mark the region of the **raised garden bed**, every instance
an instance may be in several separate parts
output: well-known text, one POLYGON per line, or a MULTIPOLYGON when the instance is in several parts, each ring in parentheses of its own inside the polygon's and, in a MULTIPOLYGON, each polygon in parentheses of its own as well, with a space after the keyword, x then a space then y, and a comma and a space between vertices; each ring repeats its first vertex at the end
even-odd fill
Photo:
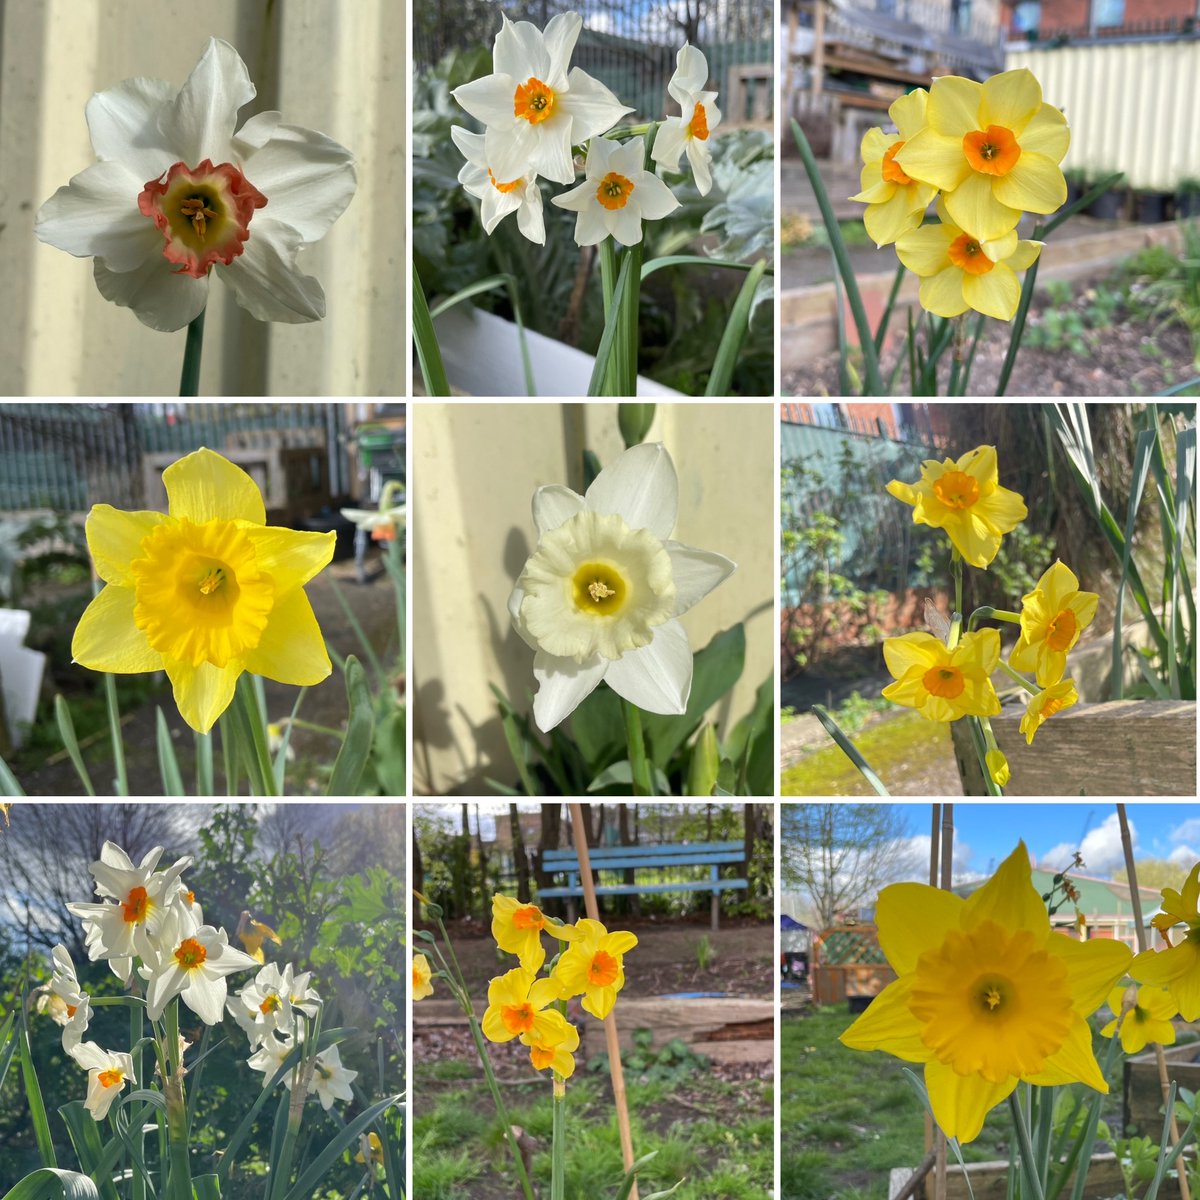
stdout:
MULTIPOLYGON (((1128 1129, 1134 1126, 1139 1135, 1151 1136, 1157 1141, 1161 1135, 1164 1104, 1155 1051, 1148 1052, 1126 1060, 1124 1067, 1122 1111, 1122 1127, 1128 1129)), ((1200 1091, 1200 1039, 1167 1047, 1163 1050, 1167 1066, 1168 1080, 1176 1082, 1180 1089, 1186 1088, 1194 1092, 1200 1091)))

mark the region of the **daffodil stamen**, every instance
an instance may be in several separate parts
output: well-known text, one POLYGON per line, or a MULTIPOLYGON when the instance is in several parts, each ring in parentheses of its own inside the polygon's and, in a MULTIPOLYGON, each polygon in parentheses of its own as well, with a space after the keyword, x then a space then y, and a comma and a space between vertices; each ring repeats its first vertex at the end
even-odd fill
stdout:
POLYGON ((144 922, 148 913, 150 904, 146 887, 137 886, 131 889, 122 903, 122 913, 124 921, 128 924, 136 924, 144 922))
MULTIPOLYGON (((994 269, 995 263, 987 256, 978 240, 965 233, 955 239, 948 248, 948 256, 953 264, 969 274, 978 276, 986 274, 994 269)), ((975 496, 978 496, 978 486, 971 480, 975 487, 975 496)))
POLYGON ((103 1088, 108 1088, 123 1085, 125 1078, 124 1072, 118 1069, 101 1071, 98 1076, 98 1081, 103 1088))
POLYGON ((1022 151, 1012 131, 1005 126, 989 125, 985 130, 967 132, 963 138, 963 147, 967 160, 973 169, 984 174, 1000 177, 1007 175, 1020 159, 1022 151))
POLYGON ((624 208, 628 202, 635 186, 630 179, 611 170, 601 181, 597 189, 596 195, 599 202, 603 207, 609 210, 624 208))
POLYGON ((517 86, 514 95, 514 116, 526 120, 533 126, 553 117, 556 103, 556 92, 536 77, 530 76, 525 83, 517 86))
POLYGON ((219 589, 225 580, 225 570, 220 567, 213 567, 206 572, 198 585, 201 593, 207 596, 219 589))
POLYGON ((207 196, 200 195, 189 197, 181 203, 181 211, 185 217, 189 219, 201 241, 206 237, 207 220, 217 220, 218 212, 214 209, 209 207, 209 200, 207 196))
POLYGON ((185 970, 196 970, 204 964, 208 956, 207 950, 203 944, 194 938, 186 938, 180 943, 175 952, 174 957, 179 966, 185 970))

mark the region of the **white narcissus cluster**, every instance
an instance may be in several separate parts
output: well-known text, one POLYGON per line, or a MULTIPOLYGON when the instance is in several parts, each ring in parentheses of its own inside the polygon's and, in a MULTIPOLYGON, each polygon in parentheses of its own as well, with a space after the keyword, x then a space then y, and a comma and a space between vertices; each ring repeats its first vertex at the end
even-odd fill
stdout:
MULTIPOLYGON (((575 181, 574 146, 587 145, 584 182, 569 192, 552 198, 554 204, 578 213, 575 238, 580 246, 594 245, 607 236, 628 247, 642 241, 642 221, 661 219, 680 206, 668 187, 646 168, 646 142, 640 135, 624 143, 607 137, 621 118, 634 110, 621 104, 611 91, 570 61, 582 29, 582 19, 575 11, 554 15, 543 31, 527 21, 513 23, 504 15, 493 48, 493 73, 454 89, 453 96, 484 128, 482 135, 453 127, 452 138, 467 160, 458 177, 467 192, 480 200, 482 225, 489 236, 504 217, 515 212, 521 234, 540 245, 546 242, 539 177, 563 185, 575 181)), ((709 136, 720 120, 715 91, 703 91, 708 78, 707 60, 697 48, 684 44, 667 91, 683 111, 661 123, 651 157, 667 170, 677 170, 681 154, 686 154, 702 196, 711 190, 709 136)))
MULTIPOLYGON (((254 1053, 248 1061, 254 1070, 273 1060, 267 1080, 293 1047, 304 1042, 309 1022, 319 1014, 320 996, 310 985, 310 973, 296 973, 292 965, 261 964, 254 957, 231 945, 225 930, 204 924, 202 908, 180 877, 193 860, 183 857, 167 870, 157 869, 164 848, 154 847, 136 867, 121 847, 106 841, 99 860, 89 865, 99 901, 68 904, 68 909, 83 920, 85 943, 91 961, 106 961, 127 986, 136 978, 144 983, 147 1017, 159 1023, 168 1005, 178 998, 206 1025, 219 1025, 227 1010, 247 1033, 254 1053), (257 968, 256 977, 233 997, 228 996, 227 976, 257 968)), ((102 1120, 127 1085, 137 1086, 132 1057, 83 1040, 91 1018, 91 1006, 66 947, 59 945, 52 952, 53 972, 37 1006, 63 1027, 63 1049, 89 1073, 85 1106, 96 1120, 102 1120)), ((328 1110, 335 1099, 351 1100, 349 1083, 357 1074, 342 1067, 336 1046, 329 1046, 304 1065, 312 1073, 308 1087, 328 1110)), ((181 1038, 177 1058, 181 1064, 187 1044, 181 1038)))
POLYGON ((534 703, 535 722, 544 733, 558 725, 604 680, 616 693, 643 710, 664 714, 683 714, 690 694, 693 660, 687 635, 678 618, 737 569, 735 563, 720 554, 671 541, 678 509, 678 483, 671 457, 662 444, 640 444, 625 451, 617 461, 601 471, 583 497, 558 484, 538 488, 532 506, 539 539, 510 596, 508 606, 515 629, 535 652, 534 673, 539 686, 534 703))
POLYGON ((93 258, 95 282, 104 298, 133 310, 142 323, 161 331, 179 330, 200 314, 207 303, 210 276, 214 274, 233 290, 237 302, 259 320, 301 323, 323 318, 326 298, 318 281, 300 272, 296 260, 300 250, 322 239, 350 202, 356 186, 354 158, 346 148, 315 130, 284 124, 280 112, 259 112, 237 129, 238 112, 257 95, 245 64, 232 45, 212 37, 196 67, 178 92, 167 81, 133 78, 92 96, 85 111, 96 163, 75 176, 40 207, 34 227, 37 238, 75 256, 93 258))

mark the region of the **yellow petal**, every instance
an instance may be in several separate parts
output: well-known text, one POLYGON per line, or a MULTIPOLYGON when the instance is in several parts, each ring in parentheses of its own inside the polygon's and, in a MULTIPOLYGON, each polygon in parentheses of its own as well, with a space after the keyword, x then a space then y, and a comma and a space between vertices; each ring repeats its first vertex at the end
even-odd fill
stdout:
POLYGON ((897 679, 901 679, 911 668, 918 667, 924 672, 948 660, 948 655, 942 643, 931 634, 923 631, 915 631, 900 637, 886 638, 883 646, 885 662, 890 673, 897 679))
POLYGON ((968 310, 969 306, 963 297, 962 278, 964 272, 959 268, 951 266, 930 277, 923 279, 919 289, 919 301, 924 308, 935 315, 950 318, 968 310))
POLYGON ((1052 105, 1044 103, 1020 135, 1019 142, 1023 154, 1027 152, 1045 155, 1057 163, 1061 163, 1070 145, 1070 130, 1064 114, 1052 105))
POLYGON ((1021 240, 1007 262, 1011 270, 1019 272, 1027 270, 1038 259, 1043 243, 1037 241, 1021 240))
POLYGON ((878 174, 878 169, 867 166, 862 171, 860 192, 848 198, 852 201, 874 206, 885 204, 894 198, 900 189, 895 183, 871 179, 873 175, 878 174))
POLYGON ((983 82, 981 102, 979 108, 979 127, 984 129, 993 124, 1005 127, 1013 133, 1024 148, 1021 135, 1043 105, 1042 89, 1034 75, 1026 68, 1003 72, 983 82))
POLYGON ((1012 490, 997 486, 992 493, 981 498, 973 508, 997 533, 1009 533, 1028 516, 1028 511, 1021 496, 1012 490))
POLYGON ((918 495, 911 485, 897 480, 891 480, 885 486, 885 490, 894 497, 909 505, 916 505, 918 495))
POLYGON ((332 669, 320 629, 308 599, 302 588, 298 588, 283 600, 272 607, 259 644, 244 657, 245 670, 286 684, 309 686, 320 682, 329 676, 332 669))
POLYGON ((948 137, 927 126, 904 144, 894 160, 908 176, 947 191, 957 188, 971 171, 961 144, 962 135, 948 137))
POLYGON ((860 151, 864 163, 876 163, 882 158, 889 147, 899 140, 898 135, 886 134, 881 127, 872 127, 866 131, 861 142, 860 151))
POLYGON ((258 487, 246 472, 215 452, 203 448, 176 461, 162 473, 168 496, 170 515, 175 518, 185 518, 195 523, 203 523, 213 519, 241 519, 260 525, 265 524, 265 508, 258 487))
POLYGON ((1001 538, 976 514, 968 511, 953 521, 947 521, 944 527, 954 546, 962 556, 965 562, 980 569, 986 569, 997 553, 1001 538))
POLYGON ((938 133, 958 140, 958 150, 962 155, 961 140, 966 133, 981 128, 979 116, 983 95, 983 88, 979 83, 957 76, 944 76, 933 81, 926 106, 926 121, 938 133))
POLYGON ((89 603, 75 629, 71 650, 73 660, 92 670, 123 674, 163 670, 162 656, 149 645, 145 633, 135 625, 133 617, 135 598, 132 589, 109 583, 89 603))
POLYGON ((308 582, 332 560, 336 542, 336 533, 306 532, 271 526, 258 526, 245 529, 244 533, 253 546, 258 567, 271 575, 277 597, 308 582))
POLYGON ((973 927, 985 921, 993 921, 1010 933, 1020 929, 1028 930, 1041 939, 1049 935, 1049 924, 1045 907, 1031 882, 1031 869, 1027 850, 1023 840, 1002 863, 993 876, 966 900, 962 923, 964 928, 973 927))
POLYGON ((1058 1086, 1075 1082, 1080 1082, 1102 1093, 1108 1093, 1108 1087, 1094 1054, 1091 1030, 1086 1020, 1076 1012, 1073 1018, 1067 1039, 1059 1050, 1047 1058, 1043 1071, 1027 1077, 1029 1082, 1042 1086, 1058 1086))
POLYGON ((865 1011, 840 1036, 839 1040, 849 1048, 860 1050, 882 1050, 910 1062, 928 1062, 931 1052, 920 1039, 920 1026, 907 1007, 912 987, 912 977, 903 977, 890 983, 870 1003, 865 1011))
POLYGON ((85 526, 88 548, 98 575, 106 582, 133 587, 133 576, 129 566, 132 560, 142 556, 141 542, 155 526, 167 519, 162 513, 144 511, 128 512, 116 509, 106 504, 96 504, 89 512, 85 526))
POLYGON ((1004 263, 999 263, 990 271, 983 275, 964 274, 963 295, 968 304, 976 311, 1003 321, 1009 321, 1014 317, 1019 304, 1021 288, 1014 273, 1004 263))
POLYGON ((922 277, 932 276, 945 269, 950 265, 948 250, 957 233, 944 224, 925 225, 906 233, 897 240, 896 249, 897 255, 907 268, 922 277))
POLYGON ((1032 672, 1036 670, 1038 659, 1038 648, 1026 639, 1023 632, 1010 655, 1009 664, 1018 671, 1032 672))
POLYGON ((1133 959, 1131 950, 1122 943, 1109 939, 1092 939, 1080 942, 1061 934, 1053 934, 1047 941, 1047 950, 1065 963, 1068 973, 1068 983, 1074 1010, 1085 1018, 1095 1012, 1110 995, 1113 985, 1130 970, 1133 959))
POLYGON ((163 666, 171 680, 175 702, 183 719, 197 732, 208 733, 232 700, 237 680, 243 670, 241 663, 236 661, 221 669, 206 662, 197 667, 174 660, 164 660, 163 666))
POLYGON ((993 186, 994 197, 1000 204, 1041 214, 1050 214, 1066 203, 1067 189, 1064 175, 1057 163, 1045 155, 1034 153, 1022 153, 1021 157, 1008 174, 996 180, 993 186))
POLYGON ((899 883, 887 886, 880 892, 876 907, 876 919, 879 943, 892 967, 901 975, 915 970, 919 955, 927 949, 941 945, 947 933, 958 928, 964 905, 964 900, 953 893, 917 883, 899 883))
POLYGON ((988 242, 1001 238, 1016 226, 1022 216, 1017 207, 1002 202, 992 176, 972 171, 962 183, 944 196, 945 204, 952 221, 973 238, 988 242))
POLYGON ((638 944, 638 937, 631 932, 625 931, 613 931, 601 939, 600 948, 613 955, 621 955, 630 951, 638 944))
POLYGON ((606 1019, 615 1004, 618 989, 613 985, 602 987, 591 987, 585 993, 581 1003, 584 1009, 600 1020, 606 1019))
POLYGON ((914 208, 907 188, 896 188, 892 197, 883 203, 872 203, 863 214, 864 225, 869 236, 878 247, 893 243, 902 235, 917 228, 923 219, 925 205, 914 208))
POLYGON ((993 672, 998 664, 1000 655, 1000 642, 998 630, 989 628, 972 633, 963 634, 959 646, 951 655, 951 660, 955 665, 964 666, 968 664, 975 664, 987 676, 993 672))
POLYGON ((489 1005, 485 1012, 481 1022, 482 1032, 487 1039, 495 1043, 502 1043, 512 1040, 516 1035, 509 1030, 503 1021, 499 1006, 489 1005))
POLYGON ((929 694, 923 683, 924 672, 919 669, 913 669, 906 673, 904 677, 883 688, 881 692, 882 697, 893 703, 912 708, 923 708, 929 699, 929 694))
POLYGON ((928 93, 925 89, 917 89, 900 97, 890 105, 888 112, 898 131, 900 138, 909 139, 915 136, 926 124, 926 116, 928 93))
POLYGON ((957 1138, 962 1145, 974 1140, 981 1131, 986 1115, 1015 1089, 1018 1080, 1014 1076, 1001 1083, 991 1083, 979 1075, 960 1076, 950 1067, 932 1060, 925 1065, 925 1081, 935 1121, 948 1137, 957 1138))

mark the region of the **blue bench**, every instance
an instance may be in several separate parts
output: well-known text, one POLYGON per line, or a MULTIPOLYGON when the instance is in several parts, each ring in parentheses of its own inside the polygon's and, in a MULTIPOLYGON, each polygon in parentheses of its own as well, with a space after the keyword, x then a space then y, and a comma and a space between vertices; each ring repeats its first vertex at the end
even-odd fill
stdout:
MULTIPOLYGON (((639 883, 596 884, 595 895, 639 895, 668 892, 711 891, 712 930, 719 929, 719 900, 721 890, 747 890, 749 882, 744 878, 720 878, 720 866, 744 863, 745 855, 744 843, 737 841, 650 846, 613 846, 590 849, 589 856, 592 873, 656 870, 679 868, 709 867, 709 878, 660 883, 639 883)), ((575 900, 583 895, 578 854, 572 849, 546 850, 542 856, 542 867, 548 873, 567 876, 567 883, 539 889, 539 899, 564 898, 568 901, 568 922, 575 921, 575 900)))

